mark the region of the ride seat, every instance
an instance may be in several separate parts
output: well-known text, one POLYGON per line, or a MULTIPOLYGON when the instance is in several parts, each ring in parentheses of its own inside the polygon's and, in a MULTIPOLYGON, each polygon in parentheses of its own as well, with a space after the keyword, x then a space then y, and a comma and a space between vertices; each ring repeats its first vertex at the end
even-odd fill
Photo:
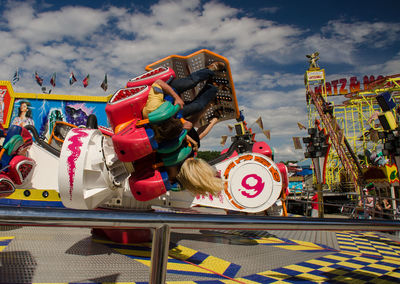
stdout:
MULTIPOLYGON (((124 162, 131 162, 142 158, 149 154, 153 151, 158 149, 159 147, 155 139, 153 130, 150 128, 149 123, 159 123, 175 115, 179 109, 179 105, 174 106, 169 102, 165 102, 157 109, 149 114, 149 119, 140 122, 138 119, 132 119, 131 121, 123 123, 115 127, 116 134, 112 136, 112 139, 115 151, 119 159, 124 162)), ((173 148, 168 145, 167 144, 167 148, 173 148)), ((180 145, 182 140, 179 141, 180 145)), ((171 150, 172 151, 177 150, 175 149, 171 150)))
POLYGON ((15 184, 20 185, 24 183, 29 177, 35 165, 35 161, 27 157, 19 155, 17 155, 12 158, 9 165, 10 165, 8 175, 15 184))
POLYGON ((161 195, 166 193, 167 189, 167 185, 169 184, 167 172, 161 172, 158 170, 153 169, 149 169, 144 175, 138 175, 133 172, 129 178, 129 184, 131 191, 132 195, 134 196, 136 200, 141 201, 146 201, 151 200, 161 195))
POLYGON ((136 127, 137 119, 133 119, 128 125, 117 133, 112 136, 112 140, 114 147, 114 149, 118 157, 118 159, 124 162, 132 162, 136 160, 140 159, 152 153, 156 149, 158 148, 158 145, 154 138, 154 134, 153 130, 149 127, 136 127))
POLYGON ((105 108, 106 114, 111 127, 115 132, 115 127, 122 123, 124 123, 133 119, 142 119, 142 110, 145 105, 147 101, 149 90, 150 92, 150 87, 146 85, 136 87, 128 88, 118 90, 111 98, 107 104, 105 108))
POLYGON ((21 127, 17 125, 11 125, 4 140, 2 148, 0 154, 0 167, 3 172, 8 172, 8 168, 4 169, 3 168, 9 165, 11 160, 17 153, 23 151, 21 149, 29 147, 33 143, 32 136, 26 128, 21 127))
POLYGON ((10 195, 15 192, 15 188, 14 184, 10 178, 4 174, 0 174, 0 198, 4 198, 9 196, 10 195))
POLYGON ((175 78, 175 71, 168 67, 159 67, 155 69, 145 73, 139 76, 129 80, 126 86, 127 88, 140 86, 142 85, 146 85, 151 86, 155 81, 159 79, 165 81, 163 82, 167 82, 175 78))
POLYGON ((114 131, 115 127, 120 124, 135 119, 142 119, 142 110, 146 103, 150 89, 150 87, 156 80, 160 79, 167 82, 175 77, 175 73, 171 68, 161 67, 145 73, 129 81, 126 88, 118 90, 110 99, 106 106, 105 110, 110 124, 114 131))

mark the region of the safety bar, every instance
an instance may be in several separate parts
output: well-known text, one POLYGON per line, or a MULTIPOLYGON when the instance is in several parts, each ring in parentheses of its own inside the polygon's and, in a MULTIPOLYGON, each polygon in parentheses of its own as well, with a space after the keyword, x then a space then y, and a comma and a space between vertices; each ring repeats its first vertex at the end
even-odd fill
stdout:
POLYGON ((153 230, 153 238, 151 258, 150 283, 165 283, 170 234, 170 229, 201 229, 246 230, 303 230, 360 231, 400 231, 400 222, 391 220, 363 220, 341 219, 327 219, 296 217, 272 217, 248 215, 222 215, 190 214, 147 212, 116 211, 98 210, 91 211, 66 209, 21 208, 0 206, 0 225, 76 227, 95 228, 110 228, 127 229, 148 228, 153 230))

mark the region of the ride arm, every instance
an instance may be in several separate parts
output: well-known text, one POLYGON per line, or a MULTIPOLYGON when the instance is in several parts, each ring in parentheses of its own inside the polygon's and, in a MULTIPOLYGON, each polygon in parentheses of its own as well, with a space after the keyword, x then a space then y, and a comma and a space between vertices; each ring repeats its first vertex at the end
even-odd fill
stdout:
POLYGON ((30 132, 33 136, 36 142, 42 147, 53 154, 54 155, 58 157, 60 157, 60 150, 58 150, 50 145, 41 138, 40 137, 35 127, 31 125, 26 125, 25 128, 30 131, 30 132))
POLYGON ((211 161, 207 162, 211 165, 215 165, 230 157, 236 150, 238 152, 236 153, 241 153, 251 151, 252 149, 252 145, 246 141, 242 140, 238 140, 234 142, 233 142, 229 148, 225 153, 211 161))

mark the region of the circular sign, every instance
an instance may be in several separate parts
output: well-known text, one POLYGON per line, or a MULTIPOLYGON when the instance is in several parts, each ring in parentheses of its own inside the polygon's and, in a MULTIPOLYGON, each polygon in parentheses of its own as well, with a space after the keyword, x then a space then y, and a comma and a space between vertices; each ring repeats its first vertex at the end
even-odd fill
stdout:
POLYGON ((237 204, 246 208, 255 208, 261 206, 268 201, 271 196, 274 185, 273 177, 270 171, 263 165, 253 161, 246 161, 235 166, 230 173, 231 178, 229 184, 232 197, 237 204))

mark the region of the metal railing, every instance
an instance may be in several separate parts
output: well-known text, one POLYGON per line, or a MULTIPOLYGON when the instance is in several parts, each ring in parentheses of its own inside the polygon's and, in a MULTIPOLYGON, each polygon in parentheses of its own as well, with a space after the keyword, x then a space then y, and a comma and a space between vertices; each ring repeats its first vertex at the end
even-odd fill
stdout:
MULTIPOLYGON (((371 219, 377 218, 386 219, 400 220, 399 207, 395 204, 400 204, 400 200, 397 198, 393 198, 385 196, 367 195, 362 196, 356 193, 349 192, 347 193, 342 193, 342 196, 347 196, 347 201, 343 200, 340 202, 325 201, 322 203, 310 200, 311 198, 317 191, 303 191, 299 194, 294 194, 293 196, 289 196, 286 201, 286 205, 289 209, 288 200, 304 205, 304 211, 302 215, 309 216, 310 208, 312 204, 321 204, 325 207, 326 211, 335 211, 331 213, 324 212, 328 214, 339 214, 351 218, 362 219, 366 218, 371 219), (370 206, 366 206, 366 199, 370 197, 373 201, 370 206), (385 208, 383 201, 385 198, 390 205, 389 208, 385 208)), ((324 192, 324 197, 329 197, 329 192, 324 192)))
POLYGON ((153 236, 150 273, 150 283, 165 283, 166 277, 170 235, 170 229, 201 229, 246 230, 300 230, 347 231, 400 231, 400 222, 392 220, 363 220, 341 219, 331 219, 280 217, 271 217, 248 215, 221 215, 187 214, 147 212, 108 211, 98 210, 92 211, 64 209, 22 208, 0 206, 0 225, 67 227, 103 228, 128 229, 148 228, 153 230, 153 236))

